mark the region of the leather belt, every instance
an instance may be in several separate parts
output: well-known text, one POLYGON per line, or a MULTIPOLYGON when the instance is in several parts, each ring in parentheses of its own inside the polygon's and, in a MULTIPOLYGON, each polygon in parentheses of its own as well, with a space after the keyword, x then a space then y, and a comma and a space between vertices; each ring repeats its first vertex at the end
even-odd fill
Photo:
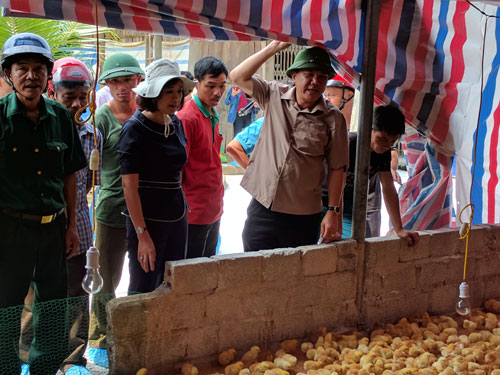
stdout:
POLYGON ((20 219, 32 221, 37 222, 41 224, 45 224, 53 222, 55 219, 65 212, 65 208, 60 209, 59 211, 51 215, 37 215, 22 213, 11 209, 1 208, 0 210, 3 214, 20 219))

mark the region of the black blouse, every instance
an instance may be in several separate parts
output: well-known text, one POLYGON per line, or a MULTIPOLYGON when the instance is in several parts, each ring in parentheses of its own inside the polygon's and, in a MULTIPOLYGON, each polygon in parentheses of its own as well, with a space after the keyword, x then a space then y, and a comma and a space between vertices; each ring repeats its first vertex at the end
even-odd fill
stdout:
MULTIPOLYGON (((139 192, 144 218, 148 220, 164 221, 168 222, 180 220, 184 217, 186 208, 185 200, 180 181, 181 172, 187 160, 185 134, 181 121, 175 115, 171 115, 172 120, 167 129, 168 137, 165 136, 165 125, 148 120, 138 109, 131 118, 124 123, 118 144, 118 150, 120 154, 120 166, 121 174, 139 174, 139 192)), ((123 213, 128 216, 128 209, 123 213)))

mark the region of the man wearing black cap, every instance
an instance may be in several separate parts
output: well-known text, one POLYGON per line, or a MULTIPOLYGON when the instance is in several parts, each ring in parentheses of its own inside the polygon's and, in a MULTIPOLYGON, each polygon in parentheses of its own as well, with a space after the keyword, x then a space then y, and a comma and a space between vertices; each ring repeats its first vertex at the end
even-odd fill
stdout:
POLYGON ((265 48, 245 60, 230 73, 230 77, 236 85, 255 99, 264 111, 265 120, 260 136, 241 184, 253 197, 248 209, 248 216, 243 233, 244 251, 300 246, 317 243, 319 236, 327 243, 341 238, 341 202, 345 170, 348 164, 348 144, 347 129, 344 118, 338 109, 326 100, 323 95, 327 81, 335 75, 328 52, 320 47, 312 47, 299 52, 286 74, 295 82, 293 87, 281 85, 276 82, 267 82, 254 74, 265 61, 290 45, 286 43, 274 41, 265 48), (321 184, 324 176, 323 160, 328 164, 328 211, 322 221, 321 184))

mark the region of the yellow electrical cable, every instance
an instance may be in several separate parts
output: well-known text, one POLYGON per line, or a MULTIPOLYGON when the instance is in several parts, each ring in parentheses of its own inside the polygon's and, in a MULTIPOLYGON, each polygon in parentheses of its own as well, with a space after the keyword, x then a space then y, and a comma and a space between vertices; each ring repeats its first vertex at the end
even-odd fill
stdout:
MULTIPOLYGON (((462 225, 460 231, 460 240, 464 239, 466 240, 465 251, 464 261, 463 278, 464 282, 466 278, 466 269, 467 265, 468 249, 469 237, 474 209, 474 204, 470 203, 462 208, 458 216, 458 220, 462 225), (469 207, 471 211, 469 218, 469 222, 463 222, 461 218, 464 210, 469 207), (466 233, 461 233, 464 232, 466 233)), ((475 163, 474 161, 473 170, 475 169, 475 163)), ((471 190, 472 188, 472 182, 471 184, 471 190)))
MULTIPOLYGON (((96 170, 91 168, 92 163, 93 165, 95 154, 99 159, 96 125, 95 119, 96 101, 96 88, 99 75, 100 54, 99 43, 98 14, 98 0, 94 0, 95 23, 96 27, 96 65, 95 78, 92 86, 87 93, 87 105, 78 110, 74 117, 75 121, 80 125, 82 125, 92 118, 92 123, 94 131, 94 148, 92 151, 91 157, 89 161, 89 167, 92 171, 92 214, 93 218, 92 223, 92 232, 95 233, 96 224, 95 215, 95 180, 96 170), (88 107, 90 113, 87 118, 80 120, 80 116, 84 113, 88 107)), ((97 165, 99 165, 99 161, 97 158, 97 165)))
POLYGON ((489 18, 499 18, 484 13, 475 6, 468 0, 466 1, 477 10, 481 12, 485 17, 486 15, 485 26, 483 36, 483 40, 481 64, 481 88, 480 92, 478 116, 475 135, 474 146, 471 181, 469 193, 469 203, 461 209, 458 216, 458 220, 462 225, 460 229, 460 233, 459 240, 466 239, 464 260, 463 281, 466 281, 466 272, 468 253, 469 236, 472 225, 474 210, 474 205, 472 202, 472 190, 474 181, 476 165, 477 142, 481 111, 482 107, 482 100, 484 85, 484 58, 486 38, 488 22, 489 18), (470 208, 469 222, 463 222, 461 216, 465 209, 470 208))

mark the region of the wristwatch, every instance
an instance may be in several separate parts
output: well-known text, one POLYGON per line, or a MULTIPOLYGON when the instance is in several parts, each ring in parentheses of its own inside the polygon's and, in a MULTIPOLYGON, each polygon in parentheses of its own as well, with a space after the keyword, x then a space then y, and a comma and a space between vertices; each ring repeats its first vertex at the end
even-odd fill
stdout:
POLYGON ((340 207, 338 206, 328 206, 327 209, 329 211, 333 211, 337 214, 340 214, 340 207))
POLYGON ((146 230, 147 232, 147 228, 145 227, 138 226, 136 229, 137 236, 138 235, 143 234, 146 230))

